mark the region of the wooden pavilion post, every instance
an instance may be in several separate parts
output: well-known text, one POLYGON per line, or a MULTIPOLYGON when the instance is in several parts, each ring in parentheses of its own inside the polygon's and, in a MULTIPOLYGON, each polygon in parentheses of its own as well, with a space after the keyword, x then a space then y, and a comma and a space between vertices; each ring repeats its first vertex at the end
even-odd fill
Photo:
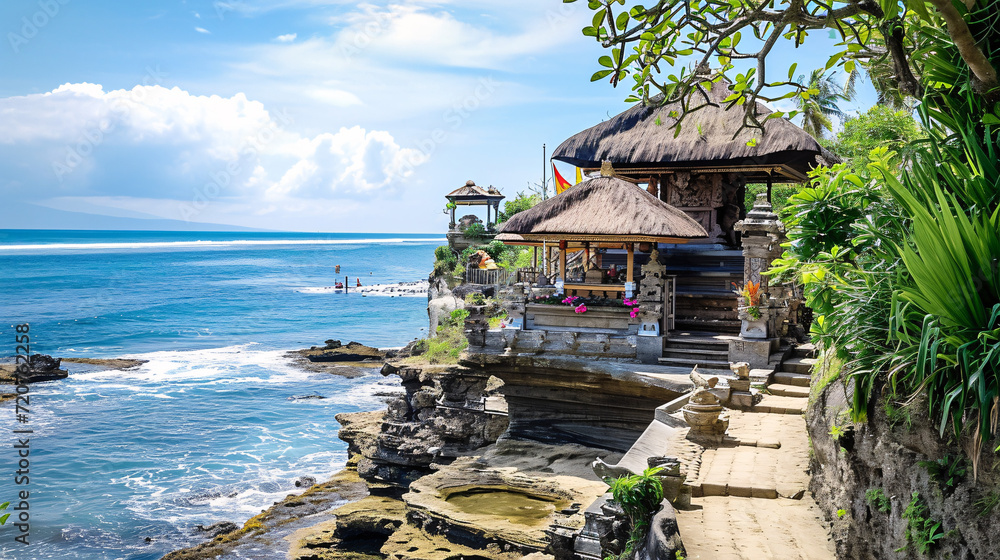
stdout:
POLYGON ((626 270, 626 290, 625 294, 627 298, 632 298, 634 294, 634 243, 627 243, 626 246, 627 253, 626 270))
POLYGON ((590 270, 590 246, 589 242, 584 242, 584 271, 586 272, 590 270))
POLYGON ((564 286, 566 282, 566 265, 567 257, 566 259, 567 247, 568 245, 566 241, 559 241, 559 248, 560 252, 559 257, 559 278, 564 286))

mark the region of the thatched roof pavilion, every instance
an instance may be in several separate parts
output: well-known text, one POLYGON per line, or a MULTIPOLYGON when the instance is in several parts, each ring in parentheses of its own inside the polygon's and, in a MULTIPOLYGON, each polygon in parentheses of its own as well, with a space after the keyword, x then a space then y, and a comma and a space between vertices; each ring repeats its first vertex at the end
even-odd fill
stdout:
POLYGON ((498 190, 491 186, 487 190, 477 185, 471 179, 462 186, 446 195, 446 198, 457 205, 482 205, 500 201, 505 198, 498 190))
MULTIPOLYGON (((746 182, 800 182, 805 180, 807 171, 817 165, 817 155, 835 161, 835 156, 824 150, 813 137, 786 119, 772 119, 764 122, 764 134, 758 129, 745 128, 737 133, 743 122, 743 108, 737 105, 728 110, 723 100, 731 93, 724 83, 718 83, 708 94, 710 104, 689 114, 683 122, 680 133, 675 138, 676 115, 682 111, 680 102, 659 107, 637 105, 608 120, 570 137, 554 151, 552 158, 589 170, 600 169, 602 161, 610 161, 618 173, 624 176, 643 178, 665 172, 688 171, 695 173, 738 172, 746 176, 746 182)), ((772 112, 758 102, 758 113, 762 118, 772 112)), ((701 105, 704 101, 699 92, 691 100, 691 106, 701 105)))
POLYGON ((455 206, 487 206, 486 229, 492 229, 493 225, 492 221, 498 214, 500 201, 506 197, 500 191, 491 186, 485 189, 477 185, 470 179, 462 186, 445 195, 450 204, 450 220, 449 229, 454 230, 456 226, 455 206), (491 218, 491 207, 493 211, 493 218, 491 218))
POLYGON ((707 237, 707 232, 696 220, 629 182, 613 177, 601 177, 583 182, 525 211, 519 213, 503 224, 496 239, 510 245, 541 245, 547 249, 557 245, 560 250, 559 274, 566 290, 581 290, 603 292, 618 292, 630 297, 634 291, 634 257, 635 243, 686 243, 693 239, 707 237), (598 247, 625 247, 627 254, 625 284, 616 286, 601 284, 565 284, 567 252, 583 250, 586 255, 584 269, 589 268, 589 250, 598 247))
POLYGON ((526 241, 589 241, 618 243, 641 242, 683 243, 691 239, 704 237, 708 234, 699 223, 681 211, 659 200, 647 192, 626 181, 610 177, 602 177, 586 181, 525 211, 519 213, 503 224, 496 239, 513 244, 520 244, 526 241))

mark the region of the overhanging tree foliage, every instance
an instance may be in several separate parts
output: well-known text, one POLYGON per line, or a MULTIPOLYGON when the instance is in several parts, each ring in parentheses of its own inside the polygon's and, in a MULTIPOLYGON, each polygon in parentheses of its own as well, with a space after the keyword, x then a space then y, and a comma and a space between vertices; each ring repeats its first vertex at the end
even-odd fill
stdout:
POLYGON ((630 75, 633 79, 631 101, 662 104, 682 102, 683 117, 708 103, 706 91, 725 80, 731 83, 727 104, 744 108, 744 125, 761 129, 763 119, 795 116, 795 112, 776 111, 764 116, 758 115, 755 102, 794 99, 804 102, 820 91, 795 76, 796 64, 786 69, 768 69, 767 58, 781 40, 797 47, 805 43, 812 32, 831 32, 841 39, 837 51, 830 55, 824 69, 840 68, 852 74, 858 63, 892 65, 892 76, 879 75, 903 95, 920 97, 928 80, 921 80, 923 68, 915 54, 927 46, 926 38, 938 34, 954 47, 968 71, 967 80, 974 91, 992 103, 1000 99, 996 66, 983 50, 981 29, 998 26, 996 3, 968 0, 964 4, 947 0, 848 0, 842 3, 819 0, 661 0, 650 6, 619 0, 588 0, 594 15, 592 25, 583 29, 583 34, 594 37, 612 52, 599 59, 602 69, 593 75, 593 81, 608 77, 615 86, 630 75), (742 62, 751 64, 741 72, 736 65, 742 62))

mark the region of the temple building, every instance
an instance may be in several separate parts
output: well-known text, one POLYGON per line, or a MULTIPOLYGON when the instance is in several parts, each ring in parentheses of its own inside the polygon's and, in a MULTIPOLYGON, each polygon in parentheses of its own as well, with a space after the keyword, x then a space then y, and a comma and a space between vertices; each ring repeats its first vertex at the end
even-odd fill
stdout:
POLYGON ((725 87, 705 93, 710 103, 686 117, 678 134, 675 126, 681 106, 635 107, 567 139, 555 150, 553 158, 582 168, 589 179, 514 217, 501 226, 497 239, 507 244, 534 246, 536 277, 524 285, 522 335, 505 334, 507 346, 529 345, 555 332, 575 336, 573 349, 579 351, 581 337, 608 336, 606 356, 630 358, 672 366, 728 370, 730 361, 746 361, 756 368, 766 366, 780 339, 796 321, 794 287, 769 284, 762 274, 780 253, 783 228, 768 202, 772 184, 804 182, 811 167, 836 161, 814 138, 784 118, 764 119, 770 111, 761 105, 758 114, 763 130, 743 126, 743 110, 724 108, 725 87), (745 203, 748 184, 768 186, 749 213, 745 203), (742 289, 752 289, 752 299, 735 294, 742 289))

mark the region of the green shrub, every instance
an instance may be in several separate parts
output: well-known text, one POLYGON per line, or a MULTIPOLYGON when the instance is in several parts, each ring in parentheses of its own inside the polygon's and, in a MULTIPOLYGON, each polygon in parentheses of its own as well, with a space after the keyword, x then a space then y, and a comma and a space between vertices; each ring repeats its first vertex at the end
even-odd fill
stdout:
POLYGON ((609 484, 614 501, 622 507, 630 528, 629 538, 624 551, 618 557, 609 557, 618 560, 623 560, 631 557, 637 546, 644 540, 653 516, 659 508, 663 498, 662 482, 657 475, 662 469, 658 468, 646 468, 641 475, 628 475, 613 479, 606 479, 605 482, 609 484))
POLYGON ((441 276, 450 274, 455 268, 458 263, 458 258, 448 245, 440 246, 435 249, 434 275, 441 276))
POLYGON ((513 200, 506 201, 502 210, 498 213, 497 220, 498 224, 505 222, 518 213, 531 208, 540 202, 541 198, 536 194, 526 194, 520 191, 513 200))
POLYGON ((475 222, 466 227, 463 232, 464 237, 471 240, 478 239, 483 239, 486 237, 487 233, 486 227, 482 223, 475 222))
POLYGON ((883 513, 889 513, 891 510, 891 501, 882 488, 871 488, 866 491, 865 496, 869 506, 883 513))
POLYGON ((930 512, 919 496, 919 492, 914 492, 908 505, 901 517, 907 521, 905 536, 907 544, 896 551, 901 552, 911 545, 915 547, 920 554, 926 555, 935 548, 939 540, 945 537, 945 533, 941 529, 941 523, 936 521, 929 517, 930 512))
POLYGON ((966 459, 959 455, 947 455, 935 461, 919 461, 917 464, 926 469, 930 478, 941 486, 944 490, 953 490, 964 478, 967 472, 966 459))

